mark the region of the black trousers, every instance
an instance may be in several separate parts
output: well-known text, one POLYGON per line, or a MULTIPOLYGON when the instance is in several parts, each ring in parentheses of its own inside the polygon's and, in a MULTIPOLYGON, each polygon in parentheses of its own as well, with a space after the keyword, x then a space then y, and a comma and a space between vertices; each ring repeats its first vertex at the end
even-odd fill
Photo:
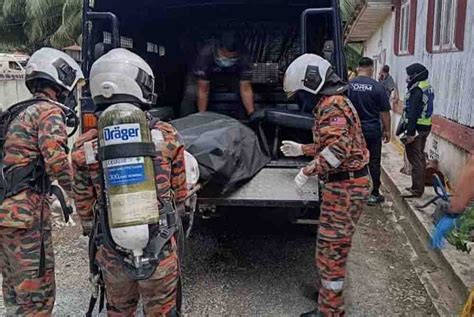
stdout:
POLYGON ((366 137, 366 142, 370 155, 369 167, 370 173, 372 179, 373 185, 372 195, 378 196, 380 194, 379 190, 381 185, 380 177, 381 179, 381 165, 382 143, 382 137, 366 137))
POLYGON ((412 179, 412 189, 413 193, 417 195, 421 195, 424 193, 425 185, 426 163, 426 157, 424 152, 427 138, 430 132, 428 131, 423 131, 418 134, 413 142, 405 145, 407 157, 412 167, 411 173, 412 179))

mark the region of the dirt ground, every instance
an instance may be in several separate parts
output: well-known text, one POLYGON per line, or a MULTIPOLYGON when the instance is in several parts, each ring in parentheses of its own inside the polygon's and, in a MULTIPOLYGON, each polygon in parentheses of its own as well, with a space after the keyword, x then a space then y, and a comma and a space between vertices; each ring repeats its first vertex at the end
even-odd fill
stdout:
MULTIPOLYGON (((253 212, 241 210, 221 219, 198 221, 187 244, 184 262, 184 316, 297 316, 301 313, 312 309, 315 305, 315 278, 314 266, 315 234, 306 226, 286 224, 272 216, 261 217, 253 212)), ((411 249, 399 235, 391 218, 389 205, 384 207, 366 208, 355 235, 348 268, 348 279, 345 293, 348 316, 438 316, 410 261, 411 249)), ((57 293, 55 316, 83 316, 87 308, 90 294, 87 280, 88 274, 87 239, 81 236, 79 226, 60 229, 55 234, 57 293)))

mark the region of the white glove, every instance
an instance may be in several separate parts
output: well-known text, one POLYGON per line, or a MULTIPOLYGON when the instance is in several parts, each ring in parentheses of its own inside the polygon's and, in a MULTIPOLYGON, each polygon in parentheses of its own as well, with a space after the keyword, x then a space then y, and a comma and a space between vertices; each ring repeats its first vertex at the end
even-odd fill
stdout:
POLYGON ((304 155, 303 150, 303 145, 292 141, 285 141, 287 140, 283 141, 282 142, 283 145, 279 148, 285 156, 290 157, 295 157, 302 156, 304 155))
MULTIPOLYGON (((63 211, 62 207, 58 199, 55 198, 55 196, 51 196, 52 203, 51 201, 50 206, 52 222, 53 226, 57 228, 68 227, 72 227, 76 225, 72 216, 70 216, 68 223, 66 223, 64 218, 63 211)), ((71 204, 71 200, 66 196, 66 202, 67 206, 71 206, 74 211, 74 206, 75 205, 71 204)))
POLYGON ((100 275, 98 274, 94 275, 91 275, 89 278, 89 287, 93 297, 96 298, 100 297, 99 296, 99 286, 100 275))
POLYGON ((302 188, 308 181, 309 180, 309 176, 306 176, 303 172, 303 167, 299 172, 295 178, 295 183, 298 188, 302 188))

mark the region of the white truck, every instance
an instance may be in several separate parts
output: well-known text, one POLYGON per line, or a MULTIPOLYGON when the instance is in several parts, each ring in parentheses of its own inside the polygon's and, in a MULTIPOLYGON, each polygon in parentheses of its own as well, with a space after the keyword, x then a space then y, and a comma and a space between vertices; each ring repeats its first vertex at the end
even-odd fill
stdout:
POLYGON ((4 108, 30 97, 30 95, 24 83, 25 71, 24 67, 29 57, 25 55, 0 53, 0 110, 3 110, 4 108))

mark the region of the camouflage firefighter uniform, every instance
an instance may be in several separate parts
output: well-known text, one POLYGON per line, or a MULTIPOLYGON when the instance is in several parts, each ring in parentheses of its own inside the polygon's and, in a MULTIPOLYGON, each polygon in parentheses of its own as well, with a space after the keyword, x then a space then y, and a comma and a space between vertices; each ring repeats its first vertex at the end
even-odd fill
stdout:
POLYGON ((318 310, 325 316, 343 316, 344 312, 342 291, 344 286, 347 259, 355 227, 369 195, 370 183, 366 168, 369 158, 359 119, 354 108, 348 99, 342 95, 324 97, 315 109, 315 123, 313 128, 314 144, 304 145, 303 150, 305 155, 314 156, 314 160, 305 168, 304 173, 308 175, 319 175, 327 178, 322 193, 322 201, 316 253, 316 263, 321 281, 321 287, 319 291, 318 310), (349 175, 349 179, 338 180, 337 177, 343 178, 344 172, 351 172, 357 175, 349 175))
MULTIPOLYGON (((50 211, 48 200, 41 194, 29 188, 13 196, 6 198, 0 208, 0 264, 2 269, 3 283, 3 294, 7 315, 36 316, 50 316, 54 306, 55 294, 54 259, 52 245, 50 211), (45 254, 45 274, 39 278, 41 240, 44 244, 45 254)), ((54 104, 42 100, 22 111, 18 116, 8 127, 4 149, 4 174, 17 173, 31 164, 37 165, 38 160, 43 160, 46 174, 57 180, 67 193, 71 195, 72 171, 68 160, 67 133, 63 110, 54 104)))
MULTIPOLYGON (((149 279, 137 281, 130 279, 123 268, 123 264, 114 251, 109 249, 105 246, 101 245, 96 257, 99 266, 103 274, 106 292, 108 316, 133 316, 136 310, 140 294, 144 305, 145 315, 150 316, 166 316, 172 313, 176 308, 176 301, 179 272, 179 262, 176 245, 176 239, 172 238, 171 243, 165 249, 165 259, 161 261, 155 272, 149 279)), ((155 173, 157 193, 161 199, 173 199, 177 202, 183 202, 187 194, 186 179, 184 160, 184 146, 179 142, 177 132, 171 125, 161 122, 157 122, 154 127, 162 132, 164 139, 161 155, 157 155, 154 159, 162 169, 155 173)), ((82 222, 90 222, 93 218, 93 206, 102 191, 99 167, 98 163, 87 165, 84 148, 84 143, 93 141, 97 145, 97 130, 93 129, 81 136, 77 141, 73 150, 74 186, 76 209, 82 222)))

